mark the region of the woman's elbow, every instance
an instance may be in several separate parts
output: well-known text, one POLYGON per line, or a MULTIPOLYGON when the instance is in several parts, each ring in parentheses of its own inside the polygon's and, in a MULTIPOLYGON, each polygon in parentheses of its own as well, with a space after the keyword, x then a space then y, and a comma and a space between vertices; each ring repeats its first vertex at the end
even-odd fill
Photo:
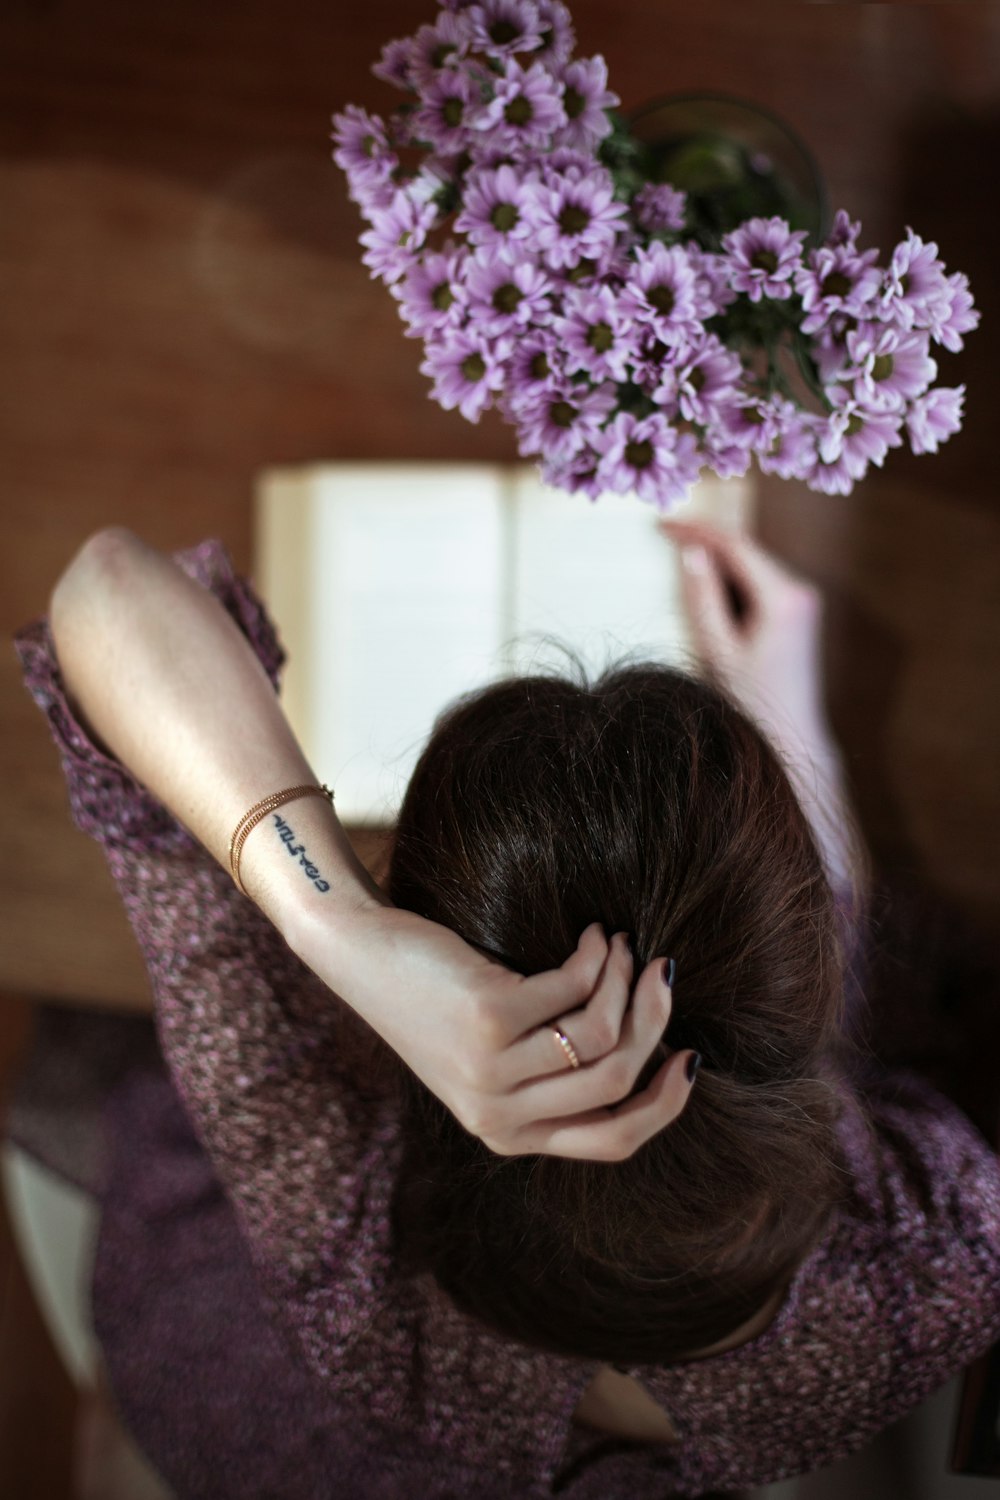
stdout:
POLYGON ((138 537, 124 526, 109 526, 92 534, 82 545, 58 579, 51 594, 49 614, 53 630, 58 636, 60 626, 76 614, 82 601, 109 595, 114 589, 135 576, 137 560, 146 549, 138 537))

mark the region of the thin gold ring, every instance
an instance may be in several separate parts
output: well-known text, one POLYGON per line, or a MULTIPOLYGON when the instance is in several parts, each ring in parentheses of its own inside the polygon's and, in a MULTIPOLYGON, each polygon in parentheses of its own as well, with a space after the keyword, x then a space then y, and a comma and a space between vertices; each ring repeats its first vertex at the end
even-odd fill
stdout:
POLYGON ((566 1055, 572 1069, 579 1069, 581 1065, 579 1058, 571 1041, 559 1027, 554 1025, 550 1028, 566 1055))

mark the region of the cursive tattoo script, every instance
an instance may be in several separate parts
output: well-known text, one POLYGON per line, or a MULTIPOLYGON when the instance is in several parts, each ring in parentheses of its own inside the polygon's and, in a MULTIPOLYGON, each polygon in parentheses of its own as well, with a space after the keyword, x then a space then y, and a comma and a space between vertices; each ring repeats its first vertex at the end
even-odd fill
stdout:
POLYGON ((306 858, 304 844, 295 844, 295 836, 293 830, 281 816, 276 813, 273 815, 278 834, 290 856, 297 858, 307 877, 322 894, 331 890, 330 883, 321 877, 317 866, 306 858))

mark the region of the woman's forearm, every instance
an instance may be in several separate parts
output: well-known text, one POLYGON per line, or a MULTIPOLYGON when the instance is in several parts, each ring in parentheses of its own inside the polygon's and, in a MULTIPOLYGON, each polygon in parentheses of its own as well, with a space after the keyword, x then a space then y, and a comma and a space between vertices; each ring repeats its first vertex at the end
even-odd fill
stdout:
MULTIPOLYGON (((117 527, 91 537, 60 579, 51 600, 51 626, 66 686, 94 735, 228 868, 232 830, 249 807, 274 790, 317 781, 289 727, 265 672, 242 633, 217 600, 170 560, 117 527)), ((247 838, 240 871, 247 889, 291 942, 297 920, 322 906, 324 918, 379 899, 330 808, 319 798, 309 796, 279 810, 285 830, 269 817, 247 838), (288 826, 321 878, 310 877, 302 860, 289 857, 288 826)))

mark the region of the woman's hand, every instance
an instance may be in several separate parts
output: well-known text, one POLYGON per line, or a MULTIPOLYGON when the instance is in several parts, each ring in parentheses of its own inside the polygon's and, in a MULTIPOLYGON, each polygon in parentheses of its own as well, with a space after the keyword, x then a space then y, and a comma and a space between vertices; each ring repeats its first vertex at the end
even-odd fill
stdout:
POLYGON ((729 533, 702 521, 663 520, 660 530, 681 547, 683 596, 697 655, 706 675, 719 684, 757 723, 784 759, 823 856, 831 881, 838 886, 855 883, 863 858, 847 806, 840 755, 827 721, 823 697, 821 661, 822 594, 815 586, 797 577, 746 535, 729 533))
POLYGON ((727 532, 706 523, 666 520, 660 529, 681 546, 683 596, 692 631, 695 649, 703 669, 740 703, 781 749, 827 750, 833 745, 823 706, 820 654, 823 599, 818 588, 795 576, 747 536, 727 532))
POLYGON ((690 1051, 663 1054, 667 1058, 645 1090, 628 1097, 650 1055, 659 1047, 670 1016, 672 999, 663 959, 648 965, 633 988, 633 959, 623 933, 608 941, 597 923, 586 928, 575 951, 559 969, 526 978, 489 960, 448 929, 405 911, 372 903, 353 915, 345 931, 314 923, 295 945, 302 959, 361 1014, 468 1131, 499 1155, 544 1154, 603 1161, 623 1160, 680 1114, 691 1092, 690 1051), (551 1026, 558 1025, 580 1062, 576 1069, 551 1026))

